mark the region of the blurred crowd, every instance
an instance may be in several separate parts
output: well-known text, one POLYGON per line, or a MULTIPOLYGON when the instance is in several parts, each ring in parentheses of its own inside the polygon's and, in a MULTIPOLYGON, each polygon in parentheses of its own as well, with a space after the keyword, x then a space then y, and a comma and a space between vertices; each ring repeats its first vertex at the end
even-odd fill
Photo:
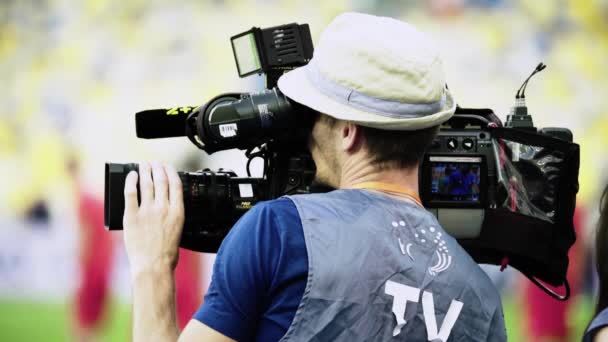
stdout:
MULTIPOLYGON (((449 86, 460 106, 492 108, 504 120, 514 101, 515 91, 541 60, 549 67, 530 82, 526 94, 528 107, 537 126, 569 127, 581 148, 581 161, 576 253, 571 264, 572 281, 581 292, 592 293, 592 278, 587 271, 592 259, 587 249, 597 217, 597 202, 604 184, 608 182, 608 155, 603 148, 608 145, 608 69, 608 0, 543 0, 358 0, 310 1, 264 0, 191 0, 175 2, 160 0, 5 0, 0 2, 0 181, 0 299, 20 297, 71 298, 80 286, 77 260, 82 223, 79 217, 79 188, 94 197, 99 204, 103 198, 103 163, 157 160, 177 164, 190 157, 199 162, 198 167, 229 167, 244 176, 244 158, 238 150, 206 156, 185 139, 137 140, 132 115, 139 110, 201 104, 219 93, 260 89, 264 84, 262 77, 238 78, 228 38, 252 27, 265 27, 294 22, 310 24, 314 42, 322 29, 336 14, 352 10, 395 17, 409 22, 432 35, 440 45, 449 86), (60 272, 56 281, 36 278, 54 265, 60 272), (79 163, 78 182, 68 166, 73 158, 79 163)), ((124 274, 125 263, 119 242, 112 260, 124 274)), ((116 270, 110 281, 120 282, 127 278, 116 270)), ((206 262, 194 267, 205 269, 206 262)))

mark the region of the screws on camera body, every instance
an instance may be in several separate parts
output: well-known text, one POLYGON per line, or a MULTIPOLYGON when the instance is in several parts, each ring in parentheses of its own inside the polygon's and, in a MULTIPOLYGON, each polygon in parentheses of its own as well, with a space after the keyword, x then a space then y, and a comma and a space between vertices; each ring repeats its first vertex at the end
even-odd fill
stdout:
POLYGON ((298 182, 298 178, 294 176, 289 176, 288 180, 288 184, 291 185, 296 185, 298 182))

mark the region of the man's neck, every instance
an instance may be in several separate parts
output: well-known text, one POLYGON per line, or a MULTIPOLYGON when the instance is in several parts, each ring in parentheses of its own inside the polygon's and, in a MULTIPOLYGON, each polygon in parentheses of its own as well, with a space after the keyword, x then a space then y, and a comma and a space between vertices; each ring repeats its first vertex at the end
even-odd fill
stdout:
POLYGON ((339 187, 342 189, 351 188, 357 184, 368 182, 379 182, 393 185, 407 189, 419 197, 418 184, 418 167, 403 169, 405 168, 386 168, 382 169, 370 162, 370 160, 364 156, 353 156, 345 161, 342 166, 342 170, 339 187))

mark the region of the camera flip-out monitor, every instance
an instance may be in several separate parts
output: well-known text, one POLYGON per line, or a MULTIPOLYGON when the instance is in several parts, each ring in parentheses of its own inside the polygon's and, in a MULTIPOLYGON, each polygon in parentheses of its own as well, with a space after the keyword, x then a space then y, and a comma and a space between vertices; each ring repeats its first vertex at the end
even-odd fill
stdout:
POLYGON ((242 33, 231 38, 231 42, 236 63, 239 76, 244 77, 256 73, 262 73, 262 66, 255 38, 254 29, 252 30, 242 33))
POLYGON ((447 156, 427 155, 424 161, 422 171, 423 184, 425 188, 421 189, 427 207, 460 208, 483 208, 485 203, 487 168, 484 156, 447 156))

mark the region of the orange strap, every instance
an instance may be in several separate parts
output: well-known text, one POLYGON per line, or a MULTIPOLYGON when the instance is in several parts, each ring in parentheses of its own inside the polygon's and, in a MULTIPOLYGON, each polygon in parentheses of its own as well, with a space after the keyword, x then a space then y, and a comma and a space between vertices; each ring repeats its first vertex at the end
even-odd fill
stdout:
POLYGON ((353 185, 351 188, 356 189, 367 189, 383 191, 404 195, 404 196, 408 197, 421 207, 423 207, 422 201, 419 197, 415 192, 408 188, 392 184, 380 182, 375 182, 364 182, 353 185))

